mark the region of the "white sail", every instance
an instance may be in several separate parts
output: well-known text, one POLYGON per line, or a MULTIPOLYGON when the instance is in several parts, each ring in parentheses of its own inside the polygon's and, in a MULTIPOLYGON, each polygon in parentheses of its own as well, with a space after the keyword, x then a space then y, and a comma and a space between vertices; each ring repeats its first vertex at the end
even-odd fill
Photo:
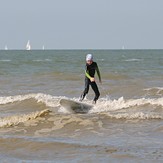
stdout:
POLYGON ((8 50, 7 44, 5 47, 5 50, 8 50))
POLYGON ((31 47, 29 39, 26 46, 26 50, 31 50, 31 47))
POLYGON ((126 49, 124 48, 126 47, 122 46, 122 50, 126 49))
POLYGON ((43 44, 42 50, 46 49, 45 48, 43 44))

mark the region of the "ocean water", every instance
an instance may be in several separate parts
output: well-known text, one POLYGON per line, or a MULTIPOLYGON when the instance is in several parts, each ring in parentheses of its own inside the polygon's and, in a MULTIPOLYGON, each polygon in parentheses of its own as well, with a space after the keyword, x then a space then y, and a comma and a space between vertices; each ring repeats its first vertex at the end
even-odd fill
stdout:
MULTIPOLYGON (((0 162, 73 162, 136 162, 163 162, 163 50, 41 50, 23 51, 10 50, 6 51, 0 51, 0 147, 0 162), (97 78, 96 79, 101 95, 96 105, 86 114, 76 114, 67 108, 61 107, 59 103, 60 99, 65 98, 71 99, 77 101, 84 88, 84 79, 85 57, 87 53, 92 53, 100 69, 102 78, 102 85, 100 85, 97 78)), ((84 102, 90 104, 94 96, 93 92, 91 88, 84 102)))

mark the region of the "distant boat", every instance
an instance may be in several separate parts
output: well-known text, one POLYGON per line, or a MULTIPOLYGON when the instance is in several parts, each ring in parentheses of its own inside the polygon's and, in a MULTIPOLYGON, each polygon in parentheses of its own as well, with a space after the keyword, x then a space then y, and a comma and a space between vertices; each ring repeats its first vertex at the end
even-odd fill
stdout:
POLYGON ((126 47, 122 46, 122 50, 126 49, 124 48, 126 47))
POLYGON ((31 47, 29 39, 26 46, 26 50, 31 50, 31 47))
POLYGON ((5 50, 8 50, 7 44, 5 47, 5 50))
POLYGON ((45 48, 43 44, 42 50, 45 50, 45 48))

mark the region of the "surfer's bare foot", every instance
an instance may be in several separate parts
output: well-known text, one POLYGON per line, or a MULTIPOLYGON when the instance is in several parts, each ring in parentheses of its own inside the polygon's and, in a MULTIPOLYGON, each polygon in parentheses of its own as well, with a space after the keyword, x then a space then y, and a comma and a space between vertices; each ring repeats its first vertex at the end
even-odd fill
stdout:
POLYGON ((92 104, 96 104, 96 103, 95 99, 92 103, 92 104))
POLYGON ((85 96, 83 94, 79 97, 79 101, 82 102, 85 96))

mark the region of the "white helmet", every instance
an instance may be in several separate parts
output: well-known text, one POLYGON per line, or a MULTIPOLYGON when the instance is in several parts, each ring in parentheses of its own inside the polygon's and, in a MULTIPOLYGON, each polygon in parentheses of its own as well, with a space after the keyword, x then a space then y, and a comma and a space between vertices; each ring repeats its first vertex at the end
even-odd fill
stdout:
POLYGON ((86 59, 86 61, 93 60, 93 55, 91 54, 87 54, 86 59))

